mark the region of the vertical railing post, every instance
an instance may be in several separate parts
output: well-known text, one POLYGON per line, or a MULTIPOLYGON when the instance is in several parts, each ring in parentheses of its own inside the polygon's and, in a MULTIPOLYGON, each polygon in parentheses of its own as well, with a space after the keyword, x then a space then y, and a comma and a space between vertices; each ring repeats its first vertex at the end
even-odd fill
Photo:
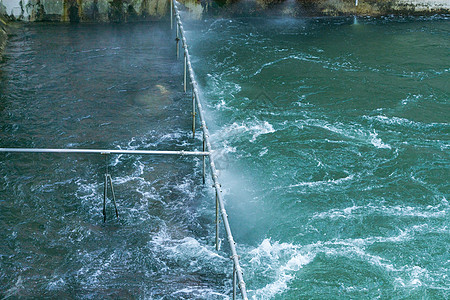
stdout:
POLYGON ((233 286, 233 298, 231 299, 235 300, 236 298, 237 289, 236 286, 237 286, 236 281, 237 281, 236 278, 236 267, 233 261, 233 284, 232 282, 233 286))
POLYGON ((179 25, 177 22, 176 29, 176 56, 178 60, 179 57, 179 39, 180 41, 179 34, 179 25))
POLYGON ((103 204, 103 208, 102 213, 103 211, 103 221, 106 222, 106 202, 107 194, 108 176, 108 154, 105 154, 105 170, 104 187, 104 191, 103 204))
POLYGON ((187 90, 187 63, 186 46, 187 48, 186 44, 182 45, 184 46, 184 90, 185 94, 187 90))
POLYGON ((103 214, 103 218, 104 224, 106 221, 106 206, 107 190, 108 178, 106 174, 105 173, 104 189, 103 206, 103 211, 102 209, 103 214))
MULTIPOLYGON (((207 157, 203 156, 202 167, 203 171, 202 176, 203 174, 203 184, 205 184, 206 180, 206 158, 207 157)), ((203 152, 205 152, 206 145, 205 140, 205 132, 203 132, 203 152)))
POLYGON ((215 246, 217 251, 219 251, 220 247, 219 240, 219 205, 218 196, 218 192, 216 189, 216 196, 215 203, 216 201, 215 214, 215 233, 216 231, 215 238, 215 246))
POLYGON ((169 0, 170 2, 170 19, 171 31, 173 28, 173 0, 169 0))
POLYGON ((109 182, 111 189, 111 190, 113 201, 114 206, 117 219, 118 217, 119 219, 119 217, 116 201, 115 194, 112 181, 112 178, 110 174, 107 174, 108 180, 109 178, 109 182))
POLYGON ((106 221, 106 203, 107 197, 108 183, 109 183, 111 190, 112 198, 115 210, 116 216, 118 219, 119 217, 116 201, 115 194, 113 186, 112 179, 111 175, 109 174, 108 165, 108 154, 104 154, 105 156, 105 160, 106 164, 105 169, 104 193, 103 202, 103 219, 105 223, 106 221))
POLYGON ((196 122, 196 109, 195 96, 195 92, 193 87, 192 89, 192 105, 193 103, 192 112, 192 126, 193 138, 195 138, 196 122))

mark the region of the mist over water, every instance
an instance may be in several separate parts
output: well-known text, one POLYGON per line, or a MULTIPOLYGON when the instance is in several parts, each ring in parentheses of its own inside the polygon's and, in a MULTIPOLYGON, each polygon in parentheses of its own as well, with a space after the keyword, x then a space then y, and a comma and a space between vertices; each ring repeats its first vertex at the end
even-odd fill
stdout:
POLYGON ((344 298, 449 298, 449 245, 450 240, 448 192, 449 156, 449 77, 450 24, 445 16, 429 18, 361 18, 307 19, 271 18, 208 19, 186 25, 194 56, 194 65, 207 101, 214 142, 222 150, 218 158, 224 185, 229 186, 228 209, 232 215, 231 224, 243 255, 243 265, 250 293, 255 299, 344 298))
MULTIPOLYGON (((192 20, 183 13, 194 68, 200 85, 230 222, 238 248, 251 299, 411 298, 444 299, 449 297, 449 139, 449 77, 450 23, 446 17, 420 18, 332 18, 249 18, 192 20)), ((58 298, 228 299, 231 291, 231 264, 227 250, 214 251, 214 201, 211 184, 201 185, 201 160, 191 158, 112 156, 108 160, 118 200, 120 219, 115 221, 112 204, 108 202, 108 222, 103 224, 101 212, 105 158, 101 156, 2 154, 0 184, 0 294, 1 298, 44 296, 58 298)), ((182 93, 182 63, 175 59, 174 41, 166 23, 128 25, 26 25, 18 28, 11 38, 0 72, 0 139, 3 147, 43 147, 201 150, 200 136, 192 140, 190 96, 182 93)))
MULTIPOLYGON (((2 154, 0 161, 0 219, 2 230, 0 234, 0 298, 37 297, 94 299, 101 298, 130 298, 163 299, 222 298, 230 292, 231 265, 226 252, 215 253, 213 232, 214 206, 212 190, 201 184, 201 159, 189 157, 163 157, 110 155, 108 161, 101 155, 24 154, 2 154), (106 162, 113 180, 120 218, 116 221, 112 202, 107 202, 107 222, 103 223, 102 208, 103 184, 106 162)), ((190 102, 182 90, 182 63, 175 58, 175 49, 168 22, 160 23, 109 25, 70 25, 32 24, 19 26, 12 34, 1 68, 0 97, 1 147, 185 150, 201 150, 201 138, 192 139, 190 102)))

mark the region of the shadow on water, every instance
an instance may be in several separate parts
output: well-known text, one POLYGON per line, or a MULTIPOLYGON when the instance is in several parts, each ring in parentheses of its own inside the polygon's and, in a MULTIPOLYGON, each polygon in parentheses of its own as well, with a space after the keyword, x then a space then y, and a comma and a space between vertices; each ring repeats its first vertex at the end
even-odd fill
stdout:
MULTIPOLYGON (((103 223, 102 213, 103 177, 105 166, 104 157, 95 155, 23 154, 2 154, 0 162, 0 223, 4 229, 0 235, 0 297, 5 298, 43 296, 61 298, 76 296, 81 298, 128 297, 178 299, 222 297, 229 292, 229 260, 213 250, 212 224, 214 215, 210 192, 201 184, 200 159, 184 157, 111 156, 108 163, 117 198, 120 217, 117 221, 109 198, 107 204, 107 222, 103 223)), ((2 147, 85 148, 179 150, 199 150, 200 141, 192 138, 190 106, 182 90, 182 64, 175 59, 175 49, 167 23, 141 23, 143 24, 83 25, 26 24, 22 26, 10 40, 2 65, 0 122, 2 147)))

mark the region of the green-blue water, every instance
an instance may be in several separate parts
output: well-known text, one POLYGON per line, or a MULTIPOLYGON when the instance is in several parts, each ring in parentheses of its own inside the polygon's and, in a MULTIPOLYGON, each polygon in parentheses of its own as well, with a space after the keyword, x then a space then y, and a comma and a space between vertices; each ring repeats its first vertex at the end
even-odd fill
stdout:
MULTIPOLYGON (((358 19, 316 19, 264 18, 191 20, 183 13, 193 64, 202 92, 230 222, 236 240, 250 297, 254 299, 445 299, 450 297, 449 159, 450 25, 447 17, 358 19)), ((113 220, 112 205, 108 202, 108 223, 102 223, 101 209, 103 158, 95 156, 1 155, 0 164, 0 293, 1 297, 195 299, 229 299, 231 288, 231 264, 226 247, 217 254, 214 249, 214 197, 210 182, 201 186, 200 159, 112 156, 109 163, 118 198, 120 220, 113 220)), ((11 38, 1 67, 0 96, 0 146, 17 147, 130 148, 147 149, 201 149, 200 135, 191 139, 189 95, 182 94, 182 63, 174 58, 173 34, 166 23, 157 24, 60 26, 30 25, 20 26, 11 38)))
POLYGON ((398 18, 360 19, 356 24, 352 18, 316 19, 261 18, 257 19, 228 19, 194 22, 188 26, 195 66, 207 101, 216 146, 224 152, 218 154, 223 180, 227 187, 232 226, 240 245, 249 292, 256 299, 412 298, 441 299, 450 297, 449 159, 450 107, 450 24, 447 18, 425 19, 402 19, 398 18))

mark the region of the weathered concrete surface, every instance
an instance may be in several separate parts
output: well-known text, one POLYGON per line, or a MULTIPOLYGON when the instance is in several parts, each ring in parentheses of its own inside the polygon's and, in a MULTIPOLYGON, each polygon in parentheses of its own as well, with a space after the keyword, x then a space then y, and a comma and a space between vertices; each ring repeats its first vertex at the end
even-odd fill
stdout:
MULTIPOLYGON (((264 12, 279 11, 285 14, 303 16, 369 15, 375 16, 389 14, 423 14, 450 13, 450 0, 178 0, 183 3, 199 17, 206 12, 218 14, 258 15, 264 12)), ((169 0, 0 0, 6 8, 6 13, 19 20, 36 21, 92 22, 126 22, 148 20, 167 16, 169 9, 169 0)))
MULTIPOLYGON (((418 14, 416 15, 446 14, 450 13, 450 0, 213 0, 178 0, 184 3, 187 7, 200 6, 207 12, 220 14, 257 15, 267 12, 278 12, 282 14, 297 16, 328 16, 351 15, 366 15, 375 16, 391 14, 404 15, 418 14)), ((198 8, 195 10, 198 15, 198 8)))
POLYGON ((393 5, 393 9, 397 11, 409 11, 413 13, 427 12, 434 13, 450 13, 450 0, 397 0, 393 5))
MULTIPOLYGON (((450 12, 450 0, 358 0, 356 3, 356 0, 320 0, 318 1, 312 1, 316 3, 312 6, 312 11, 316 11, 325 15, 369 15, 374 16, 390 14, 397 14, 404 15, 419 14, 426 15, 440 13, 446 13, 450 12)), ((302 0, 298 2, 307 2, 302 0)))
POLYGON ((119 22, 138 21, 161 18, 167 15, 169 4, 168 0, 1 0, 5 6, 7 14, 18 20, 31 21, 53 21, 76 22, 119 22))
POLYGON ((6 44, 7 36, 7 32, 6 13, 6 9, 0 2, 0 59, 1 59, 4 48, 6 44))

